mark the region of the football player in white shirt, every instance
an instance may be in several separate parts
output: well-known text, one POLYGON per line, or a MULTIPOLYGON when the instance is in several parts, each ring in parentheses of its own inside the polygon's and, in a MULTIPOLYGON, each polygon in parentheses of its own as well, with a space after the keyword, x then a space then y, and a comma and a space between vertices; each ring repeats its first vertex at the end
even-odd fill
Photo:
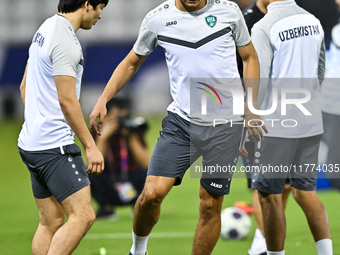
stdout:
MULTIPOLYGON (((256 109, 259 72, 258 60, 241 12, 236 4, 230 1, 222 0, 168 0, 147 14, 142 23, 137 41, 131 51, 115 70, 103 93, 97 102, 90 116, 91 126, 99 135, 103 119, 106 114, 106 103, 124 87, 150 53, 159 45, 164 49, 169 72, 171 92, 174 101, 167 107, 168 115, 163 119, 162 129, 151 159, 144 189, 136 204, 134 212, 133 235, 133 244, 129 254, 136 255, 145 255, 148 237, 153 227, 159 219, 161 203, 172 187, 180 184, 186 171, 199 156, 203 155, 203 165, 211 162, 226 166, 235 166, 238 157, 244 129, 243 124, 230 126, 221 124, 216 126, 192 114, 191 100, 190 79, 214 79, 227 78, 239 80, 236 59, 236 49, 244 62, 244 78, 255 78, 250 82, 246 82, 246 88, 251 86, 254 92, 252 98, 256 109), (213 146, 218 142, 220 146, 213 146), (98 125, 95 123, 100 118, 98 125)), ((199 194, 200 198, 199 221, 196 230, 192 254, 199 255, 211 254, 219 237, 221 224, 220 214, 224 195, 229 193, 232 174, 226 173, 219 178, 203 173, 201 178, 199 194)), ((246 105, 245 116, 245 122, 256 119, 252 126, 246 125, 248 131, 253 139, 263 137, 259 116, 252 114, 246 105)), ((243 122, 243 115, 232 115, 232 100, 226 101, 222 99, 227 113, 224 117, 243 122)), ((242 92, 241 105, 245 104, 242 92)), ((237 86, 242 90, 241 81, 237 86)), ((215 91, 208 83, 207 87, 215 91)))
POLYGON ((40 221, 32 242, 32 254, 36 255, 45 254, 71 254, 94 222, 95 216, 91 200, 90 183, 87 173, 98 174, 104 170, 104 160, 93 139, 86 125, 78 99, 80 94, 81 78, 83 70, 83 56, 81 47, 75 33, 79 29, 90 29, 101 17, 101 11, 107 4, 109 0, 60 0, 58 6, 59 13, 47 19, 40 27, 34 36, 29 51, 29 58, 20 88, 21 96, 24 107, 25 120, 18 140, 19 152, 23 161, 27 166, 31 174, 32 189, 39 212, 40 221), (74 132, 85 147, 88 164, 87 170, 82 158, 80 149, 74 142, 74 132), (66 213, 68 220, 64 223, 66 213))
POLYGON ((333 255, 328 220, 326 210, 316 194, 316 179, 318 163, 318 149, 323 130, 321 112, 319 101, 320 96, 319 87, 324 78, 325 62, 325 56, 324 33, 319 20, 296 4, 294 0, 266 0, 268 14, 252 27, 252 39, 259 57, 261 74, 260 91, 264 91, 264 99, 258 107, 262 110, 268 110, 275 99, 271 91, 278 90, 278 100, 283 100, 281 106, 272 113, 264 117, 264 121, 277 120, 276 125, 268 125, 269 132, 264 139, 256 144, 254 166, 258 166, 259 171, 252 174, 252 188, 257 189, 262 209, 264 230, 266 239, 268 255, 285 255, 284 244, 286 232, 286 224, 284 210, 282 202, 282 196, 287 176, 290 180, 294 198, 303 210, 315 241, 318 254, 327 255, 333 255), (290 90, 289 97, 291 104, 284 109, 284 89, 290 90), (310 94, 309 98, 298 109, 295 104, 304 97, 304 93, 310 94), (287 120, 296 120, 296 125, 279 125, 287 120), (301 109, 308 109, 308 114, 302 113, 301 109))
MULTIPOLYGON (((326 78, 321 87, 321 94, 322 96, 321 103, 323 118, 324 132, 321 140, 328 146, 327 161, 322 163, 327 163, 330 169, 326 173, 327 178, 334 188, 340 189, 340 174, 337 168, 339 167, 340 159, 339 155, 340 147, 340 140, 337 135, 339 124, 340 126, 340 91, 339 87, 340 69, 340 22, 332 28, 330 48, 326 55, 326 78)), ((340 0, 336 0, 339 10, 340 12, 340 0)))

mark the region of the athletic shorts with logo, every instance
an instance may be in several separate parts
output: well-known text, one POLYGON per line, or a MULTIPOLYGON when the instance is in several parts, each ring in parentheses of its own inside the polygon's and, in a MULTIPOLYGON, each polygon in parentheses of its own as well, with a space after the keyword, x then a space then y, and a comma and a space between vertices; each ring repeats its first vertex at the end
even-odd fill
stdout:
POLYGON ((289 178, 291 186, 297 189, 307 191, 311 191, 316 189, 316 183, 318 160, 318 152, 321 136, 322 135, 300 138, 289 138, 267 137, 263 140, 259 142, 256 142, 255 155, 253 165, 257 166, 258 172, 252 172, 252 188, 264 193, 275 194, 279 194, 283 192, 286 179, 289 178))
POLYGON ((52 195, 56 198, 58 202, 62 202, 63 200, 84 187, 90 185, 90 181, 86 172, 86 168, 81 155, 81 149, 76 144, 72 144, 56 148, 40 151, 26 151, 19 148, 19 152, 23 161, 27 166, 30 172, 33 193, 35 198, 40 199, 51 197, 52 195))
MULTIPOLYGON (((177 178, 175 185, 180 184, 187 169, 201 156, 203 156, 203 164, 202 169, 206 169, 210 166, 214 167, 221 166, 235 166, 239 156, 240 150, 240 146, 243 140, 244 129, 242 124, 240 125, 235 124, 232 128, 227 124, 214 126, 201 126, 192 124, 174 113, 168 111, 168 115, 163 119, 161 131, 149 164, 148 175, 171 177, 177 178)), ((221 195, 229 194, 231 180, 233 171, 209 172, 203 170, 200 182, 205 190, 214 194, 221 195)))

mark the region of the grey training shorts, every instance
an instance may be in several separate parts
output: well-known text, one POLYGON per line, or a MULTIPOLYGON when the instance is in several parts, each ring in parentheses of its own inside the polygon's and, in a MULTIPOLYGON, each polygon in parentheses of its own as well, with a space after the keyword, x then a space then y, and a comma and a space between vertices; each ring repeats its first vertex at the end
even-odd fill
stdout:
POLYGON ((90 183, 81 154, 81 149, 76 144, 72 144, 56 148, 40 151, 26 151, 19 148, 19 152, 23 161, 27 166, 30 172, 33 193, 35 198, 40 199, 48 198, 53 195, 59 203, 60 202, 82 188, 89 185, 90 183))
MULTIPOLYGON (((174 113, 170 112, 162 121, 162 129, 151 158, 148 170, 148 175, 171 177, 177 178, 175 185, 179 185, 187 169, 201 156, 203 156, 203 167, 230 166, 235 166, 240 152, 240 147, 243 137, 244 129, 243 125, 235 125, 232 127, 228 124, 214 126, 200 126, 192 124, 174 113)), ((212 174, 208 172, 202 173, 200 182, 203 188, 209 192, 219 195, 229 194, 231 180, 233 172, 215 172, 212 174)))
POLYGON ((267 137, 263 140, 256 143, 254 160, 253 165, 257 167, 256 172, 252 171, 252 188, 264 193, 275 194, 282 194, 286 180, 289 177, 291 186, 297 189, 307 191, 311 191, 316 189, 316 182, 318 162, 318 152, 321 136, 321 135, 302 138, 287 138, 267 137))

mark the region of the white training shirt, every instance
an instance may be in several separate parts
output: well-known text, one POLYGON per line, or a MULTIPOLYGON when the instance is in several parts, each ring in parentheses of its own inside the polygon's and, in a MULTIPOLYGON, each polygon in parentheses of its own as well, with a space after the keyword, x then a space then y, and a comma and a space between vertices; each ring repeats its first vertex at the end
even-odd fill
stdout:
POLYGON ((62 75, 76 77, 76 92, 78 99, 80 95, 81 81, 83 70, 83 56, 81 46, 75 34, 73 27, 68 19, 60 15, 54 15, 43 23, 34 36, 29 51, 28 68, 27 73, 25 95, 25 111, 24 109, 25 120, 20 133, 18 141, 18 145, 21 149, 29 151, 36 151, 54 148, 74 143, 74 133, 64 117, 58 100, 58 96, 54 76, 62 75))
MULTIPOLYGON (((184 12, 179 10, 175 4, 175 0, 169 0, 160 5, 156 8, 148 13, 142 22, 138 38, 134 46, 135 53, 139 55, 149 55, 158 45, 163 48, 169 72, 170 84, 170 88, 173 101, 166 110, 176 113, 183 118, 194 123, 202 125, 211 125, 211 122, 206 122, 199 118, 192 118, 193 108, 200 110, 199 106, 190 105, 190 78, 211 79, 217 83, 219 78, 239 78, 236 60, 236 46, 244 46, 250 42, 250 37, 242 14, 237 4, 224 0, 207 0, 207 4, 199 10, 192 12, 184 12)), ((242 119, 240 115, 232 115, 232 100, 224 100, 223 105, 225 111, 224 117, 230 119, 242 119)), ((212 104, 208 109, 219 109, 219 105, 215 107, 212 104)), ((236 84, 243 91, 241 81, 236 84)), ((199 97, 197 104, 201 102, 199 97)), ((213 87, 215 84, 208 84, 213 87)))
MULTIPOLYGON (((274 88, 278 89, 278 106, 275 112, 269 115, 262 116, 263 120, 272 120, 264 122, 269 132, 266 136, 296 138, 313 136, 323 133, 323 129, 321 113, 319 84, 324 79, 325 61, 324 32, 318 19, 297 5, 294 0, 287 0, 274 2, 268 5, 268 12, 265 17, 255 24, 252 30, 252 41, 258 54, 260 65, 261 79, 258 102, 260 106, 259 109, 264 110, 271 108, 273 99, 271 95, 274 88), (294 88, 305 89, 309 91, 311 95, 311 99, 307 102, 302 104, 308 111, 312 115, 305 115, 298 107, 293 104, 288 104, 286 115, 282 115, 281 110, 281 88, 286 88, 290 89, 294 88), (297 121, 297 127, 283 127, 286 126, 294 126, 296 122, 290 121, 285 121, 291 119, 297 121), (271 79, 268 83, 268 78, 271 79)), ((305 98, 305 93, 288 93, 286 98, 290 99, 305 98)))
POLYGON ((321 87, 321 91, 322 99, 321 98, 322 106, 322 111, 331 114, 340 115, 340 23, 333 27, 332 32, 332 40, 329 51, 327 52, 326 65, 326 78, 323 83, 321 87))

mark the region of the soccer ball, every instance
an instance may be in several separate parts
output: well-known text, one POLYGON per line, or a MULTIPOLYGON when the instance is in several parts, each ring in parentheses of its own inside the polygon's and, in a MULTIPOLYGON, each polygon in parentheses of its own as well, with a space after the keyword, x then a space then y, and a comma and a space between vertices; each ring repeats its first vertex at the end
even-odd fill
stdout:
POLYGON ((229 207, 225 209, 224 209, 221 214, 221 231, 220 236, 224 239, 242 239, 246 237, 249 233, 251 229, 252 223, 249 215, 243 211, 237 208, 233 207, 229 207))

